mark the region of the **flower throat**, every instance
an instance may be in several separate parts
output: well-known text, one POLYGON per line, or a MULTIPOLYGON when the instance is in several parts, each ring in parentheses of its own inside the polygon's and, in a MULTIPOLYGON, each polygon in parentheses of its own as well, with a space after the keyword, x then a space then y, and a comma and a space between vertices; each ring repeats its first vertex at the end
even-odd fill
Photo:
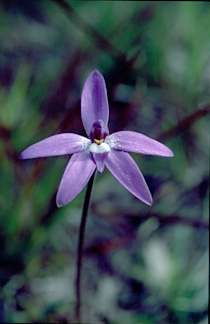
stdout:
POLYGON ((92 142, 97 144, 99 145, 104 142, 104 141, 106 137, 109 133, 109 132, 108 128, 107 128, 102 120, 99 120, 93 123, 91 131, 90 136, 92 142))

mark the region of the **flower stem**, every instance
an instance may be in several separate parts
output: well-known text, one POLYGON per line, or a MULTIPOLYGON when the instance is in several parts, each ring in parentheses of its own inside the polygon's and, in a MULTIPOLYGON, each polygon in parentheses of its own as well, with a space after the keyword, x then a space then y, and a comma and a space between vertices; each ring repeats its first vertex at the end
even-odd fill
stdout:
POLYGON ((81 282, 82 262, 82 258, 84 239, 85 227, 88 214, 89 207, 90 205, 91 195, 93 187, 96 171, 94 171, 88 183, 85 196, 83 207, 81 224, 80 225, 79 239, 78 243, 77 260, 77 272, 75 284, 76 301, 75 310, 75 316, 78 323, 82 322, 81 321, 81 282))

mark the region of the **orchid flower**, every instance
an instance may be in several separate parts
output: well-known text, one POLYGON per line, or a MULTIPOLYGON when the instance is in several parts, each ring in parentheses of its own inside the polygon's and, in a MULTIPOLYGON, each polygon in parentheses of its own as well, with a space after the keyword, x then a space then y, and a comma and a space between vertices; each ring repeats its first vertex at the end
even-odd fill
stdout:
POLYGON ((86 132, 89 138, 84 137, 73 133, 64 133, 51 136, 26 148, 19 156, 22 159, 26 159, 73 154, 68 164, 64 173, 57 193, 56 202, 58 207, 64 206, 73 200, 82 190, 89 180, 96 168, 100 173, 104 171, 104 164, 121 184, 136 197, 148 205, 152 205, 152 197, 144 178, 137 165, 128 153, 129 152, 169 157, 173 156, 173 152, 167 147, 159 142, 144 135, 133 131, 122 131, 116 132, 110 135, 108 129, 109 109, 106 86, 103 76, 96 70, 89 75, 86 81, 82 92, 81 103, 81 115, 83 124, 86 132))

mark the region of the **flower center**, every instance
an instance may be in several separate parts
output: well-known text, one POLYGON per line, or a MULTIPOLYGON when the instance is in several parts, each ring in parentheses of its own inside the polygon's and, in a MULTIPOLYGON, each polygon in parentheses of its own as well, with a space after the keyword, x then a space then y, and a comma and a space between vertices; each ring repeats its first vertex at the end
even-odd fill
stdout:
POLYGON ((105 138, 109 133, 109 131, 107 127, 102 120, 97 120, 97 121, 93 123, 92 128, 90 134, 91 139, 93 143, 99 144, 99 145, 103 143, 105 138))
POLYGON ((104 143, 99 144, 99 145, 95 143, 92 143, 89 147, 89 151, 92 153, 106 153, 110 152, 110 146, 106 143, 102 142, 104 143))
POLYGON ((101 154, 110 152, 110 146, 106 143, 104 142, 106 137, 109 133, 109 131, 107 127, 102 120, 97 120, 97 121, 93 123, 90 135, 92 142, 92 143, 89 147, 89 152, 94 153, 101 153, 101 154))
POLYGON ((94 138, 94 142, 98 144, 100 144, 104 142, 104 139, 99 140, 95 139, 94 138))

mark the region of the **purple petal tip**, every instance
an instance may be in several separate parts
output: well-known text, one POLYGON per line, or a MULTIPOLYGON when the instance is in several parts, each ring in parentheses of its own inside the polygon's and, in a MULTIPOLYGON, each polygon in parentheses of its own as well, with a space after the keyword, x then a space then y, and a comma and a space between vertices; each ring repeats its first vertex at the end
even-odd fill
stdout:
POLYGON ((56 204, 57 208, 61 208, 62 207, 66 205, 60 201, 57 200, 59 200, 57 195, 56 200, 56 204))
POLYGON ((102 74, 96 69, 92 71, 94 72, 90 73, 93 75, 97 75, 95 76, 100 75, 102 74))
POLYGON ((64 206, 64 205, 56 203, 58 209, 59 208, 60 208, 64 206))
POLYGON ((153 199, 151 194, 149 190, 149 194, 147 198, 145 199, 139 199, 149 206, 152 206, 153 202, 153 199))
POLYGON ((150 200, 152 201, 145 202, 147 205, 152 206, 153 202, 153 199, 150 200))
POLYGON ((162 156, 169 157, 173 157, 174 155, 174 154, 167 146, 167 152, 165 152, 165 155, 162 156))
POLYGON ((102 74, 97 70, 94 70, 90 75, 89 77, 93 77, 91 78, 96 81, 99 80, 99 81, 104 80, 104 78, 102 74))
POLYGON ((174 154, 171 150, 169 157, 173 157, 174 155, 174 154))

